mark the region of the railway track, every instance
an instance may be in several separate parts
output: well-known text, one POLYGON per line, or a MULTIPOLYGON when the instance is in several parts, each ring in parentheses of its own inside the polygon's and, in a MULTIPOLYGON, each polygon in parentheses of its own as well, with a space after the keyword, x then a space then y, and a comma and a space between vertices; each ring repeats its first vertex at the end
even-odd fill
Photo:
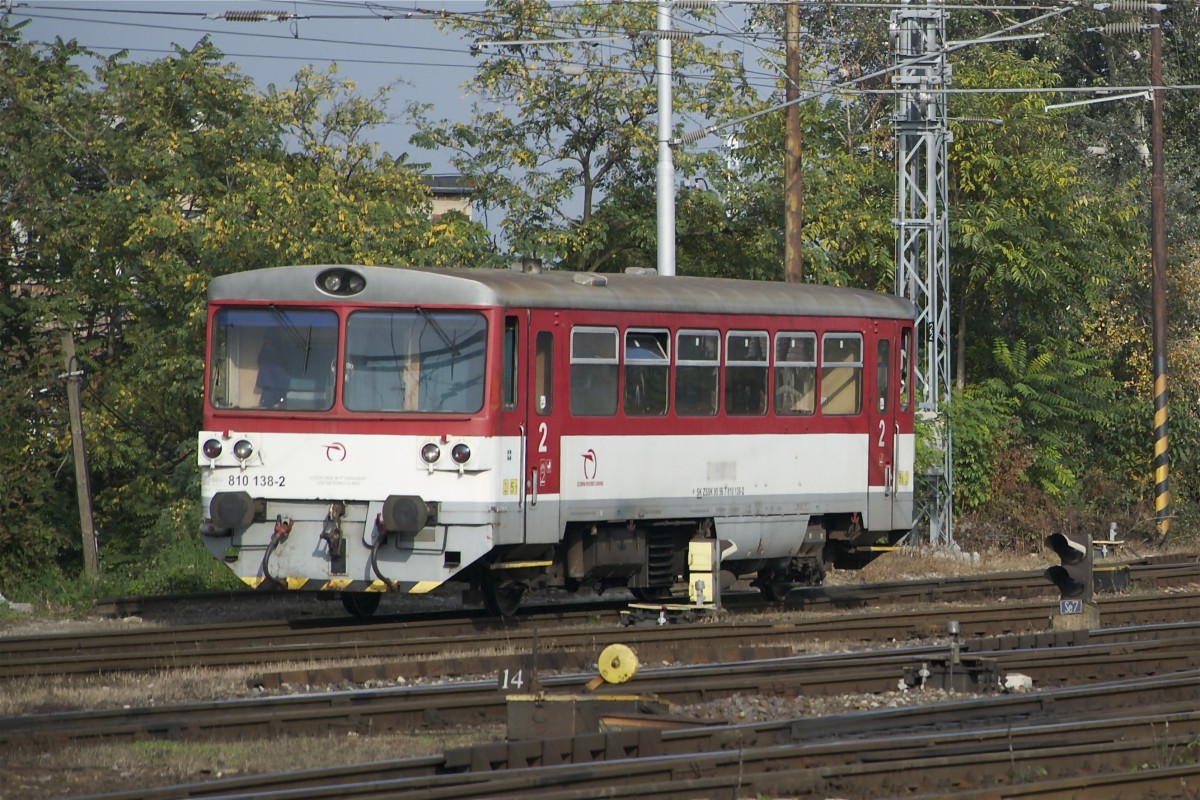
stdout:
MULTIPOLYGON (((511 622, 444 612, 364 624, 325 620, 188 627, 149 635, 110 634, 67 642, 60 636, 0 639, 0 676, 39 674, 55 661, 60 675, 119 669, 167 669, 188 664, 191 655, 242 665, 345 657, 347 649, 380 663, 261 674, 259 684, 356 682, 409 675, 490 674, 528 652, 536 636, 540 668, 568 673, 540 677, 548 693, 582 693, 598 650, 611 640, 632 644, 645 662, 692 662, 692 666, 646 669, 624 690, 651 694, 676 703, 696 703, 747 693, 784 697, 878 693, 894 689, 905 668, 948 655, 947 619, 959 621, 961 653, 1035 676, 1038 692, 874 713, 673 731, 639 730, 538 741, 505 742, 382 765, 252 777, 110 797, 252 796, 269 790, 281 797, 456 797, 487 796, 589 797, 601 789, 611 797, 743 796, 839 792, 848 797, 945 796, 1070 796, 1071 774, 1041 770, 1063 794, 998 794, 1015 777, 1028 778, 1055 749, 1047 713, 1062 723, 1066 714, 1153 720, 1173 735, 1158 738, 1159 753, 1185 751, 1197 721, 1188 716, 1200 675, 1200 594, 1180 593, 1165 597, 1106 596, 1101 603, 1105 629, 1073 634, 1047 634, 1048 602, 1010 602, 986 607, 846 614, 844 609, 877 602, 1013 597, 1023 591, 1046 592, 1029 574, 794 592, 787 604, 814 614, 792 622, 750 621, 755 602, 732 598, 736 622, 620 628, 617 607, 538 608, 511 622), (917 640, 920 644, 850 654, 795 656, 795 647, 814 638, 843 641, 917 640), (954 753, 962 764, 921 767, 922 780, 894 787, 886 779, 930 754, 954 753), (1018 745, 1006 779, 987 758, 1018 745), (839 762, 831 741, 858 739, 857 755, 839 762), (1008 732, 1003 743, 984 734, 998 725, 1008 732), (957 728, 967 731, 960 740, 945 738, 957 728)), ((491 679, 454 684, 277 696, 157 708, 67 712, 0 719, 0 748, 43 748, 69 743, 271 737, 309 732, 369 733, 503 724, 507 704, 491 679)), ((1108 755, 1120 763, 1154 764, 1154 745, 1129 720, 1087 730, 1077 748, 1091 747, 1087 737, 1124 736, 1129 745, 1108 755)), ((1181 586, 1196 582, 1195 565, 1135 565, 1137 586, 1181 586)), ((1166 784, 1188 774, 1166 764, 1152 772, 1166 784)), ((1113 797, 1130 790, 1128 778, 1112 774, 1113 797)))
MULTIPOLYGON (((876 587, 819 588, 795 593, 787 605, 808 609, 825 608, 829 615, 796 622, 757 622, 747 616, 768 607, 743 596, 728 603, 735 621, 712 623, 723 632, 698 648, 685 626, 618 628, 619 612, 627 603, 532 608, 516 620, 496 620, 477 613, 443 612, 348 624, 346 619, 228 623, 140 631, 0 638, 0 678, 209 667, 257 666, 311 660, 388 659, 393 666, 325 669, 316 674, 264 675, 264 685, 407 678, 456 673, 491 673, 500 654, 529 651, 536 630, 549 667, 581 669, 605 644, 618 641, 647 649, 647 658, 702 658, 709 648, 761 648, 766 645, 791 646, 815 637, 846 642, 938 636, 944 631, 944 609, 862 614, 833 613, 835 609, 903 598, 905 602, 1013 597, 1019 590, 1045 592, 1050 587, 1023 573, 965 579, 907 582, 876 587), (445 661, 446 653, 485 653, 445 661)), ((1049 612, 1045 603, 1007 603, 1002 607, 955 610, 964 637, 1044 630, 1049 612)), ((1104 601, 1105 625, 1188 619, 1200 602, 1200 595, 1179 594, 1151 620, 1146 602, 1137 597, 1111 596, 1104 601)), ((1167 565, 1135 565, 1132 574, 1136 585, 1158 587, 1194 583, 1200 575, 1194 563, 1167 565)))
MULTIPOLYGON (((353 731, 363 734, 501 723, 506 720, 506 693, 498 691, 495 680, 488 679, 427 686, 308 693, 148 708, 34 714, 0 719, 0 747, 43 746, 66 742, 229 739, 286 733, 290 735, 353 731)), ((817 656, 808 655, 645 669, 629 683, 598 692, 652 696, 674 704, 696 704, 738 695, 794 697, 884 693, 895 689, 906 669, 949 657, 946 644, 817 656)), ((1137 675, 1146 676, 1200 668, 1200 622, 1068 633, 1038 642, 1022 642, 1019 637, 967 641, 961 650, 970 657, 983 657, 1002 670, 1029 674, 1039 688, 1137 675)), ((541 676, 540 684, 548 693, 583 693, 594 672, 541 676)), ((710 632, 701 626, 691 632, 700 641, 710 632)))
POLYGON ((334 769, 306 770, 104 796, 113 800, 135 797, 150 798, 248 796, 270 792, 272 797, 361 797, 444 798, 529 796, 534 791, 540 799, 594 796, 684 798, 700 796, 828 796, 831 791, 855 797, 913 796, 925 791, 942 791, 947 796, 1026 796, 997 793, 1026 776, 1052 777, 1060 785, 1079 786, 1065 779, 1081 771, 1100 776, 1108 769, 1141 766, 1139 772, 1106 776, 1115 785, 1160 780, 1159 769, 1178 775, 1167 754, 1183 751, 1200 735, 1200 717, 1192 699, 1200 685, 1200 671, 1190 670, 1166 675, 872 712, 729 726, 706 726, 674 731, 630 730, 558 740, 504 743, 449 752, 443 755, 334 769))

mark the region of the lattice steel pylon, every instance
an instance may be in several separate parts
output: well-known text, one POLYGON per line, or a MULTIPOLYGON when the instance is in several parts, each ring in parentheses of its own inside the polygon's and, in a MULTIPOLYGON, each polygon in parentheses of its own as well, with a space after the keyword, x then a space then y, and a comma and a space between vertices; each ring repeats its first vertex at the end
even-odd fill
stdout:
POLYGON ((895 293, 912 301, 917 306, 915 371, 918 413, 936 426, 935 446, 940 453, 932 468, 915 477, 916 500, 914 533, 926 525, 931 546, 952 546, 952 435, 945 414, 951 397, 948 214, 948 145, 950 137, 946 119, 946 92, 950 79, 945 50, 945 13, 943 9, 905 5, 891 14, 890 31, 896 64, 892 80, 899 93, 895 117, 898 175, 896 283, 895 293))

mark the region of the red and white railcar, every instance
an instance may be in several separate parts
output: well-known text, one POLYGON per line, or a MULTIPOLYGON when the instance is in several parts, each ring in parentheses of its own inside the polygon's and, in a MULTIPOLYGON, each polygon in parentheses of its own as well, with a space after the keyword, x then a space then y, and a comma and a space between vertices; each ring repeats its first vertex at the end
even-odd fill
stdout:
POLYGON ((250 586, 339 592, 350 611, 369 615, 383 592, 429 593, 451 580, 468 583, 494 610, 510 613, 528 587, 627 587, 640 597, 665 597, 686 572, 687 542, 701 536, 722 541, 722 568, 778 595, 794 582, 819 583, 827 566, 859 568, 910 530, 913 519, 913 306, 896 297, 853 289, 705 278, 346 266, 294 266, 220 276, 210 283, 204 427, 198 438, 206 545, 250 586))

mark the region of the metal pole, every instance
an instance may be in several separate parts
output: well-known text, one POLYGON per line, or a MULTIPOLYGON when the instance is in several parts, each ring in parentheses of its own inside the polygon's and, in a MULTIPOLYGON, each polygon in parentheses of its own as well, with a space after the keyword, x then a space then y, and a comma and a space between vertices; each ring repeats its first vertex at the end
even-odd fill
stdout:
POLYGON ((656 56, 658 123, 657 202, 657 270, 661 276, 675 276, 675 194, 673 156, 670 141, 672 129, 672 62, 670 33, 672 29, 671 4, 669 0, 657 0, 657 28, 658 36, 656 56))
POLYGON ((1152 280, 1154 435, 1155 516, 1158 533, 1164 543, 1168 540, 1171 516, 1168 470, 1169 466, 1167 424, 1167 336, 1166 313, 1166 257, 1165 188, 1163 156, 1162 30, 1160 5, 1150 5, 1151 38, 1151 81, 1153 88, 1151 132, 1152 168, 1151 207, 1152 229, 1151 245, 1152 255, 1152 280))

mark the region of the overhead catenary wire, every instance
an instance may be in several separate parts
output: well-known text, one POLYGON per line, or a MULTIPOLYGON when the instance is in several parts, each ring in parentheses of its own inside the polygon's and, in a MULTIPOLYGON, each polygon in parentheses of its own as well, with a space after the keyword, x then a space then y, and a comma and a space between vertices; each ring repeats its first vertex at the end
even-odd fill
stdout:
MULTIPOLYGON (((262 1, 264 6, 281 5, 288 11, 261 11, 262 20, 344 20, 371 19, 388 21, 425 20, 488 22, 508 19, 490 8, 454 9, 447 2, 442 8, 346 0, 291 0, 287 2, 262 1)), ((208 36, 218 32, 213 29, 145 22, 147 17, 213 19, 212 9, 200 11, 163 8, 120 8, 90 4, 27 1, 19 4, 22 16, 181 32, 208 36), (139 22, 105 20, 97 15, 137 15, 139 22), (78 17, 65 17, 47 13, 42 9, 85 15, 78 17)), ((226 27, 219 31, 221 36, 250 36, 257 40, 299 41, 336 46, 463 54, 468 47, 442 47, 268 33, 249 30, 231 30, 226 27)), ((297 56, 260 53, 222 52, 232 59, 260 58, 269 60, 466 69, 478 69, 478 62, 437 62, 354 57, 315 56, 309 51, 297 56)), ((721 15, 700 21, 681 13, 675 23, 690 33, 733 42, 779 42, 779 37, 758 31, 733 30, 733 25, 722 23, 721 15)), ((1053 9, 1032 21, 1060 15, 1079 6, 1065 3, 987 3, 947 2, 926 6, 922 9, 989 11, 1032 11, 1053 9)), ((865 87, 861 84, 888 71, 884 69, 841 82, 805 81, 810 90, 802 100, 825 94, 862 95, 891 95, 898 90, 865 87)), ((974 89, 944 89, 946 94, 999 93, 1068 93, 1116 90, 1131 91, 1138 87, 989 87, 974 89)), ((577 33, 581 27, 556 16, 556 12, 581 7, 580 2, 550 3, 546 15, 535 16, 528 24, 541 28, 577 33)), ((681 8, 718 8, 734 6, 783 7, 790 0, 700 0, 672 5, 681 8)), ((905 7, 901 2, 811 2, 804 0, 800 4, 811 10, 888 9, 905 7)), ((563 59, 554 63, 584 70, 646 75, 646 69, 575 59, 563 59)), ((753 89, 776 89, 779 75, 762 69, 748 69, 742 65, 742 79, 753 89)), ((720 129, 783 107, 776 108, 683 135, 676 143, 688 143, 720 129)), ((95 45, 92 50, 173 54, 173 50, 95 45)), ((710 80, 710 73, 678 70, 676 80, 688 82, 710 80)), ((693 65, 701 69, 726 69, 728 65, 719 61, 696 60, 693 65)), ((611 50, 628 55, 638 46, 632 41, 628 46, 610 45, 611 50)), ((625 0, 625 5, 653 5, 656 0, 625 0)), ((1194 91, 1194 86, 1161 87, 1177 91, 1194 91)), ((1143 0, 1117 0, 1118 4, 1144 4, 1143 0)), ((588 32, 604 36, 603 27, 587 28, 588 32)), ((755 44, 767 64, 772 58, 755 44)))

